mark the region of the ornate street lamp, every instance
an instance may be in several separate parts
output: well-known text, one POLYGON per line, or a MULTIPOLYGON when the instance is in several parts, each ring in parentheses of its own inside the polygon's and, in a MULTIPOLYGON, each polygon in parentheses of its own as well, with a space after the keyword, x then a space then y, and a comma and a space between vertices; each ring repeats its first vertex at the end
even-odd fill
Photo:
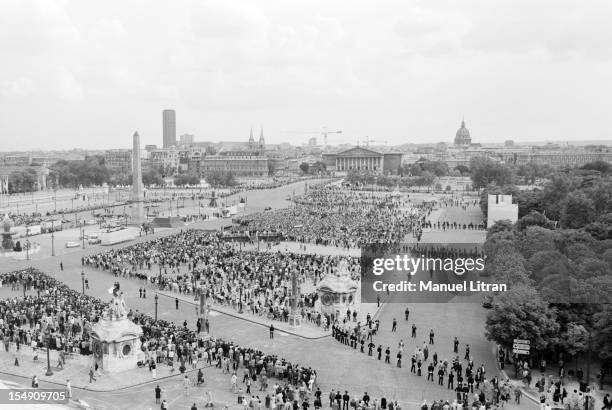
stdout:
POLYGON ((52 376, 53 374, 50 363, 50 350, 49 348, 51 335, 48 328, 47 329, 45 335, 46 344, 47 350, 47 370, 45 374, 47 376, 52 376))
POLYGON ((155 307, 155 321, 157 321, 158 317, 158 301, 159 297, 157 293, 156 293, 154 297, 155 307))
POLYGON ((243 308, 242 295, 243 293, 242 284, 240 288, 239 303, 239 309, 238 313, 241 314, 243 313, 243 308))

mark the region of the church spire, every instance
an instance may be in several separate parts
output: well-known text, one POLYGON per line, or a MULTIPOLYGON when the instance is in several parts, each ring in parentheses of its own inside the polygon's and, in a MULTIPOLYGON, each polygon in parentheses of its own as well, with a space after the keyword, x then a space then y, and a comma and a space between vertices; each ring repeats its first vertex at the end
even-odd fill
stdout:
POLYGON ((254 148, 252 147, 256 144, 255 143, 253 135, 253 130, 251 126, 250 132, 250 136, 248 144, 249 148, 254 148))
POLYGON ((262 149, 265 145, 265 143, 264 136, 263 127, 261 127, 260 132, 259 143, 259 145, 262 149))

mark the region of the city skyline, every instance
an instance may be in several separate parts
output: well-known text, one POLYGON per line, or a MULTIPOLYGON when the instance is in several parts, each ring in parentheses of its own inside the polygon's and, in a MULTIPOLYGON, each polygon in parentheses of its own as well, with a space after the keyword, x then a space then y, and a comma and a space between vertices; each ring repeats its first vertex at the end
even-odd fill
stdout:
POLYGON ((97 6, 87 7, 72 1, 42 3, 9 1, 0 5, 1 51, 6 61, 0 69, 0 130, 4 134, 2 151, 81 147, 87 149, 123 147, 125 138, 138 129, 144 144, 163 145, 159 113, 169 107, 177 112, 176 134, 193 133, 197 140, 244 140, 245 130, 264 124, 268 144, 320 136, 323 127, 342 130, 344 134, 331 136, 329 144, 354 143, 368 136, 379 144, 395 145, 431 141, 451 142, 462 117, 466 119, 474 142, 543 141, 610 140, 607 115, 612 104, 612 86, 607 79, 612 57, 605 43, 610 33, 605 16, 612 8, 608 2, 596 1, 580 6, 568 1, 545 1, 534 5, 529 1, 471 2, 433 4, 421 2, 358 3, 358 7, 348 7, 348 3, 297 2, 290 5, 273 5, 267 2, 194 2, 175 9, 158 2, 145 8, 130 3, 119 8, 97 6))

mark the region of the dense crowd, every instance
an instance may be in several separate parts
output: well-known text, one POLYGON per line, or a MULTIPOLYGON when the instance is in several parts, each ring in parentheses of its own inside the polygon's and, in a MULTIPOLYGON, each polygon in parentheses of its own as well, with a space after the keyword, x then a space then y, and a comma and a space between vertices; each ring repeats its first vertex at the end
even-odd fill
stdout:
POLYGON ((238 220, 240 225, 237 229, 263 233, 278 232, 286 240, 348 248, 357 247, 369 243, 396 243, 404 241, 407 234, 420 235, 423 222, 432 209, 432 204, 428 202, 413 203, 401 200, 399 196, 394 194, 372 195, 368 193, 347 191, 337 187, 323 187, 311 190, 308 194, 295 199, 295 205, 289 208, 249 215, 238 220))
MULTIPOLYGON (((18 351, 20 345, 26 344, 36 348, 47 346, 51 349, 72 353, 91 354, 90 343, 90 327, 108 312, 110 303, 76 292, 43 272, 31 268, 23 270, 0 274, 1 284, 16 290, 19 285, 38 294, 0 300, 0 335, 8 352, 10 342, 17 344, 18 351)), ((293 385, 312 384, 316 378, 316 370, 288 361, 275 355, 271 355, 218 338, 202 338, 198 334, 207 323, 197 322, 195 330, 189 329, 186 322, 181 325, 163 320, 156 320, 142 313, 130 311, 127 317, 142 327, 141 345, 150 370, 162 363, 173 367, 179 364, 179 370, 184 371, 187 365, 195 367, 199 361, 236 371, 241 366, 254 380, 259 376, 276 377, 293 385)))
POLYGON ((35 291, 36 295, 32 292, 24 297, 14 297, 0 300, 0 332, 7 352, 10 341, 15 343, 18 349, 20 345, 27 345, 36 348, 45 347, 47 340, 51 349, 72 353, 90 354, 90 334, 91 324, 101 316, 106 307, 105 303, 99 300, 74 291, 55 279, 34 269, 19 270, 0 274, 0 280, 3 286, 9 286, 15 290, 21 289, 35 291))
MULTIPOLYGON (((154 283, 162 289, 190 294, 199 289, 206 289, 207 297, 211 302, 272 320, 288 321, 291 307, 290 300, 292 289, 292 274, 295 273, 298 284, 303 285, 307 282, 313 288, 323 277, 336 270, 341 257, 287 252, 269 252, 241 251, 215 233, 196 230, 184 230, 177 234, 119 249, 114 249, 95 255, 83 256, 82 264, 111 272, 116 276, 133 277, 154 283)), ((319 296, 313 291, 302 291, 298 303, 299 312, 306 321, 323 326, 329 325, 330 319, 314 308, 319 296)), ((349 258, 348 270, 355 280, 359 277, 360 267, 358 258, 349 258)))

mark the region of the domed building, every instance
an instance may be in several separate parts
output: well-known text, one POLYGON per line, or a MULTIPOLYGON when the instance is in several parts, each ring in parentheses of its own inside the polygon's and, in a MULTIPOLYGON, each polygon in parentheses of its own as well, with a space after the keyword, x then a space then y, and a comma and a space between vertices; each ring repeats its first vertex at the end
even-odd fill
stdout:
POLYGON ((462 119, 461 127, 457 130, 454 142, 454 145, 459 146, 469 146, 471 143, 471 138, 469 130, 466 128, 464 119, 463 121, 462 119))

